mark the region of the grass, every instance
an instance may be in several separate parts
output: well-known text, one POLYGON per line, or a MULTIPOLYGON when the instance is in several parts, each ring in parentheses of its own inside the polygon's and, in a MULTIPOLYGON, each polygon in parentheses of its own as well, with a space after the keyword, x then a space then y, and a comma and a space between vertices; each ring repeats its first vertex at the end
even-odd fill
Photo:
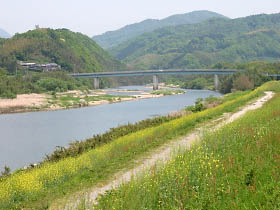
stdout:
POLYGON ((155 90, 151 92, 151 94, 156 95, 162 95, 166 96, 168 95, 181 94, 186 92, 184 90, 170 89, 162 89, 160 90, 155 90))
POLYGON ((49 206, 55 199, 60 198, 85 188, 90 187, 99 182, 108 178, 119 170, 128 167, 135 158, 142 156, 147 152, 177 137, 184 135, 199 123, 212 119, 221 115, 225 112, 230 112, 235 110, 249 101, 263 94, 264 87, 261 87, 249 93, 239 96, 216 107, 197 113, 164 123, 158 126, 145 129, 119 138, 105 145, 84 153, 76 157, 69 157, 55 163, 45 163, 38 168, 28 171, 19 171, 6 178, 3 178, 0 182, 0 209, 17 209, 28 208, 43 209, 49 206))
POLYGON ((52 153, 46 156, 44 162, 56 162, 67 157, 74 157, 82 154, 83 153, 113 141, 123 136, 142 130, 146 128, 154 127, 178 118, 183 115, 187 113, 182 112, 181 116, 179 112, 177 115, 167 116, 163 116, 150 119, 146 119, 133 124, 129 124, 116 127, 111 129, 105 133, 101 135, 95 135, 91 138, 87 139, 83 141, 75 141, 71 143, 66 147, 59 147, 52 153))
POLYGON ((92 102, 100 101, 105 100, 110 102, 114 102, 121 101, 121 99, 126 98, 133 98, 133 96, 129 96, 113 95, 106 95, 108 94, 103 95, 89 96, 88 95, 82 96, 75 96, 72 94, 67 94, 65 95, 56 95, 52 96, 49 100, 49 105, 58 105, 58 106, 67 108, 74 107, 88 106, 89 103, 92 102))
POLYGON ((87 102, 94 101, 106 100, 111 102, 115 101, 119 101, 123 98, 136 98, 133 96, 120 96, 122 95, 117 96, 113 95, 109 95, 105 94, 107 95, 91 96, 87 96, 84 98, 87 102))
POLYGON ((191 150, 184 151, 162 168, 158 170, 152 170, 144 174, 141 178, 135 179, 115 190, 110 191, 99 198, 99 203, 94 209, 213 209, 280 209, 280 154, 280 84, 275 82, 264 85, 261 89, 272 90, 278 93, 270 102, 265 104, 261 109, 247 113, 244 117, 232 123, 213 133, 206 134, 202 140, 191 148, 191 150))

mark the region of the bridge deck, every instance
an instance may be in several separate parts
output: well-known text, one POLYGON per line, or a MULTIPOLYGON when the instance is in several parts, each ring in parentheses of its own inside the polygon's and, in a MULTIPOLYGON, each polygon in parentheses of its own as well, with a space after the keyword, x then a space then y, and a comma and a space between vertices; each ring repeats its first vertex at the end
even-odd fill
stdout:
POLYGON ((265 74, 266 76, 275 77, 280 77, 280 74, 265 74))
POLYGON ((170 70, 155 70, 135 71, 131 71, 111 72, 107 72, 91 73, 87 73, 71 74, 69 75, 75 78, 93 78, 112 77, 123 77, 136 76, 161 75, 180 74, 225 74, 232 74, 236 72, 237 72, 237 70, 231 69, 222 70, 204 69, 192 69, 188 70, 178 69, 174 69, 170 70))

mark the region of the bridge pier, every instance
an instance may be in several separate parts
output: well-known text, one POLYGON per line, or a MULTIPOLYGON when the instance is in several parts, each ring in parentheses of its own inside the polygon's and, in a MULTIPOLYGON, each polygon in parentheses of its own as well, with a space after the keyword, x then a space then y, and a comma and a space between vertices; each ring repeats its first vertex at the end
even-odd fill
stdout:
POLYGON ((219 78, 217 74, 215 74, 214 77, 214 85, 215 91, 218 91, 219 85, 219 78))
POLYGON ((159 89, 158 86, 158 76, 157 75, 153 75, 153 90, 158 90, 159 89))
POLYGON ((94 78, 94 89, 99 89, 100 81, 100 79, 98 78, 94 78))
MULTIPOLYGON (((112 77, 119 77, 140 76, 144 76, 148 75, 153 76, 153 89, 156 90, 158 89, 158 75, 185 74, 208 74, 215 75, 214 79, 215 83, 215 89, 218 90, 219 82, 218 74, 219 75, 220 74, 227 75, 232 74, 238 71, 239 70, 229 69, 220 69, 222 70, 216 69, 215 70, 209 69, 188 69, 190 70, 182 69, 167 69, 163 70, 154 70, 136 71, 132 71, 110 72, 87 73, 70 74, 68 74, 74 78, 94 78, 94 88, 97 89, 99 88, 99 78, 112 77)), ((274 75, 267 75, 270 76, 276 76, 274 75)))

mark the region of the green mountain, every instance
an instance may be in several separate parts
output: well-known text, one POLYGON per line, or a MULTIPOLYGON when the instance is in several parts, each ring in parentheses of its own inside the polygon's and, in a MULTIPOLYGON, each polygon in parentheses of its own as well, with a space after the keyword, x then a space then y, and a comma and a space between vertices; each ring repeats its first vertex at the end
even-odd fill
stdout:
POLYGON ((172 26, 184 24, 192 24, 201 22, 211 18, 216 17, 226 18, 226 17, 216 13, 208 11, 195 11, 190 13, 175 15, 171 16, 161 20, 152 19, 148 19, 143 21, 139 23, 128 25, 118 30, 114 31, 107 32, 101 35, 95 36, 93 38, 99 45, 106 49, 119 45, 123 42, 135 37, 144 33, 153 31, 160 28, 168 26, 172 26))
POLYGON ((9 38, 12 36, 4 30, 0 28, 0 38, 9 38))
POLYGON ((41 63, 56 63, 61 65, 62 69, 69 72, 91 72, 112 71, 112 69, 120 69, 121 63, 114 59, 90 38, 80 33, 75 33, 65 29, 51 30, 53 29, 39 29, 37 30, 33 30, 26 33, 16 35, 9 39, 0 39, 0 66, 6 69, 11 73, 15 71, 16 67, 16 62, 19 61, 41 63))
POLYGON ((280 13, 278 14, 266 15, 264 14, 235 19, 214 18, 197 24, 175 26, 162 28, 152 32, 144 34, 125 42, 110 50, 110 53, 119 59, 128 63, 131 68, 138 68, 142 69, 153 68, 196 68, 209 66, 221 62, 239 63, 256 60, 273 61, 280 61, 280 13))

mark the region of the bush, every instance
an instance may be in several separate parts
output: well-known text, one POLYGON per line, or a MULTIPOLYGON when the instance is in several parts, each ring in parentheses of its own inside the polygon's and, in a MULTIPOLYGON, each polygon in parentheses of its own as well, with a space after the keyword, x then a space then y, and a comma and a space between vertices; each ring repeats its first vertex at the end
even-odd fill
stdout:
POLYGON ((0 94, 1 99, 2 98, 13 99, 17 97, 17 95, 10 90, 6 90, 6 91, 0 94))
POLYGON ((53 78, 48 78, 46 79, 40 80, 38 81, 38 85, 42 88, 48 91, 53 91, 60 92, 65 90, 69 90, 68 89, 67 83, 61 80, 60 80, 53 78))
POLYGON ((182 87, 182 88, 189 89, 204 89, 207 85, 207 80, 204 78, 197 78, 197 79, 187 82, 185 82, 183 86, 182 87))
POLYGON ((243 91, 245 90, 252 89, 254 86, 254 84, 250 81, 248 76, 244 75, 242 75, 240 76, 233 81, 233 87, 234 89, 243 91))
POLYGON ((201 111, 205 110, 205 108, 203 104, 203 99, 199 98, 200 99, 197 99, 194 106, 190 106, 186 108, 186 111, 191 111, 195 113, 197 112, 201 112, 201 111))

